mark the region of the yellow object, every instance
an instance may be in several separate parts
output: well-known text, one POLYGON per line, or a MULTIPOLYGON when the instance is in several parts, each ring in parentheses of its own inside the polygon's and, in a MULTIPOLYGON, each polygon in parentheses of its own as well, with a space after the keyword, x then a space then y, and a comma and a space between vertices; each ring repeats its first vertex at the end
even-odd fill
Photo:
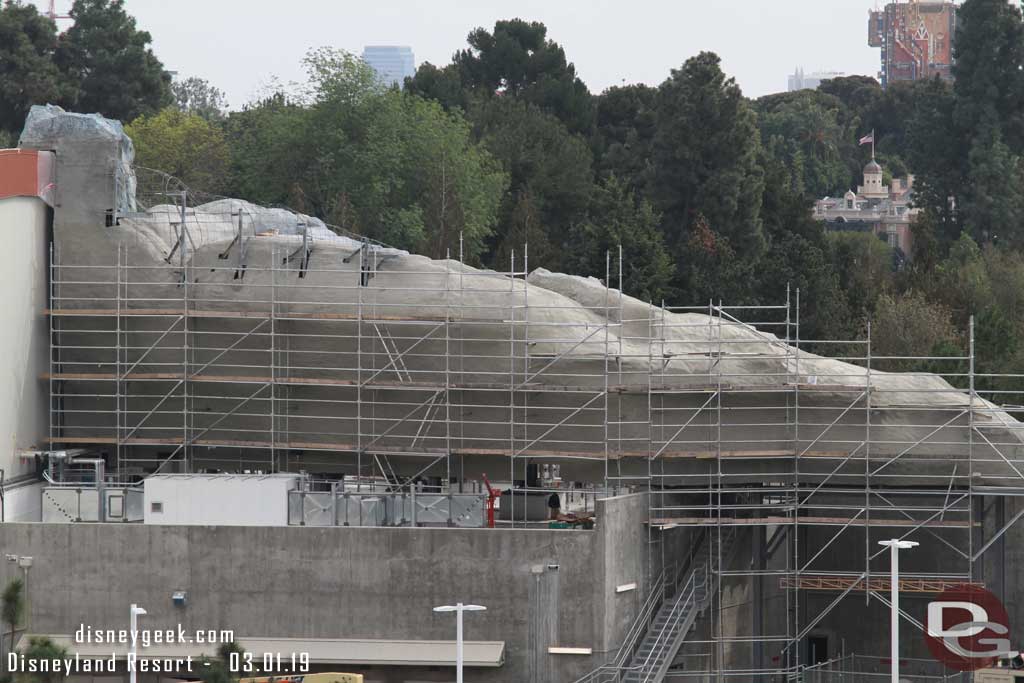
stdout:
POLYGON ((291 675, 274 676, 247 678, 240 679, 239 683, 364 683, 364 678, 362 674, 342 673, 327 672, 323 673, 291 675))

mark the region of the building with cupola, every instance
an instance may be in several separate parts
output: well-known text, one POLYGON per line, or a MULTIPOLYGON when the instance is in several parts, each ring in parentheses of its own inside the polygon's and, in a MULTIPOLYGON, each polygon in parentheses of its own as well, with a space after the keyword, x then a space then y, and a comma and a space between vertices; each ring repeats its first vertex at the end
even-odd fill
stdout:
POLYGON ((855 191, 849 190, 841 197, 825 197, 815 202, 813 215, 816 219, 824 222, 827 230, 844 231, 870 232, 888 243, 896 252, 901 261, 908 260, 912 252, 913 240, 911 225, 918 212, 912 205, 914 176, 909 175, 905 178, 893 178, 890 185, 885 183, 883 167, 873 159, 864 167, 863 182, 855 191))

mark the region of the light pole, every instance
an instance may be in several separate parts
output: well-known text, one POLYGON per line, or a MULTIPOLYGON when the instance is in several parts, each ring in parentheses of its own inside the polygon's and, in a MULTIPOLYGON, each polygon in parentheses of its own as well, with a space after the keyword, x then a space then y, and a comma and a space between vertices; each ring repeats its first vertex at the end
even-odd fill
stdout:
POLYGON ((128 664, 130 683, 136 683, 137 644, 138 637, 137 624, 137 616, 146 615, 147 611, 143 608, 138 607, 136 604, 132 604, 130 610, 130 652, 128 664))
POLYGON ((449 605, 434 607, 432 611, 439 612, 457 612, 457 618, 456 663, 456 683, 463 683, 463 612, 468 611, 481 611, 486 610, 485 606, 469 604, 468 606, 460 602, 455 605, 449 605))
POLYGON ((919 542, 897 539, 879 541, 879 545, 890 547, 891 568, 891 683, 899 683, 899 554, 899 550, 913 548, 919 545, 919 542))
POLYGON ((29 581, 29 571, 33 565, 33 556, 20 556, 13 554, 7 554, 5 556, 8 562, 16 563, 23 573, 23 586, 25 602, 24 630, 27 634, 30 628, 31 616, 31 601, 29 581))

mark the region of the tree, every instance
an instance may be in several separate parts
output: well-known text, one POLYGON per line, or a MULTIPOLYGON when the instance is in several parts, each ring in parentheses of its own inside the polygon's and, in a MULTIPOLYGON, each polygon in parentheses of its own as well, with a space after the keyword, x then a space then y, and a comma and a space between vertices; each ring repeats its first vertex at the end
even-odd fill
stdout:
POLYGON ((229 161, 229 151, 222 132, 218 127, 195 114, 184 113, 174 108, 169 107, 154 116, 141 116, 126 127, 125 131, 134 142, 136 154, 135 159, 138 165, 166 172, 176 177, 192 189, 213 193, 217 193, 226 187, 229 161))
POLYGON ((465 259, 477 263, 497 220, 498 206, 507 183, 504 172, 486 149, 474 141, 470 125, 459 112, 446 112, 439 104, 408 93, 382 87, 371 68, 361 60, 341 51, 323 49, 310 52, 305 61, 310 79, 307 104, 290 101, 281 94, 228 117, 227 128, 232 154, 232 186, 246 197, 266 203, 285 203, 348 230, 438 258, 459 253, 459 237, 463 238, 465 259))
POLYGON ((1024 31, 1019 8, 997 0, 966 0, 957 11, 957 32, 954 47, 954 92, 956 97, 955 122, 961 132, 971 139, 980 131, 995 127, 1013 155, 1024 153, 1024 41, 1024 31))
MULTIPOLYGON (((800 291, 798 314, 800 318, 802 337, 809 339, 851 339, 856 335, 858 321, 851 312, 836 269, 831 260, 831 252, 823 224, 812 217, 808 199, 792 186, 791 172, 785 161, 763 153, 761 163, 765 171, 765 185, 762 202, 762 211, 767 247, 754 268, 752 303, 775 304, 785 300, 788 286, 792 299, 800 291)), ((833 345, 820 350, 827 354, 837 353, 833 345)))
POLYGON ((657 123, 657 90, 643 84, 610 88, 596 98, 596 123, 591 145, 595 156, 595 166, 598 173, 605 176, 616 175, 629 189, 646 193, 646 188, 651 176, 651 159, 657 123))
POLYGON ((56 28, 52 20, 40 14, 34 5, 22 3, 16 0, 8 0, 0 9, 0 131, 15 134, 19 132, 32 105, 60 101, 67 86, 53 61, 53 56, 57 43, 56 28))
POLYGON ((573 228, 571 256, 566 261, 570 269, 581 274, 604 274, 606 269, 606 253, 612 252, 612 266, 617 272, 618 249, 622 248, 623 289, 630 295, 646 301, 660 302, 667 296, 674 273, 674 265, 668 254, 658 227, 659 217, 646 199, 639 199, 616 176, 610 176, 595 189, 587 219, 573 228))
POLYGON ((830 252, 830 259, 839 279, 840 286, 845 293, 851 309, 857 317, 872 315, 877 300, 881 294, 891 291, 894 287, 893 276, 894 253, 891 247, 872 233, 852 232, 832 232, 827 235, 830 252))
MULTIPOLYGON (((67 648, 59 646, 46 636, 30 636, 27 647, 22 651, 26 661, 49 662, 56 660, 67 660, 71 658, 67 648)), ((63 673, 45 672, 47 673, 26 673, 18 676, 19 683, 59 683, 66 678, 63 673)))
POLYGON ((849 169, 842 154, 848 135, 839 122, 840 102, 835 98, 806 90, 761 98, 757 102, 762 142, 769 152, 793 170, 793 186, 810 199, 839 194, 848 189, 849 169))
POLYGON ((562 121, 573 132, 587 133, 593 124, 593 112, 590 92, 576 74, 574 65, 568 62, 563 48, 547 38, 547 29, 543 23, 513 19, 497 21, 492 32, 479 27, 468 35, 469 48, 458 51, 454 56, 450 72, 447 67, 441 71, 430 65, 410 81, 410 92, 439 97, 449 106, 458 103, 452 91, 454 83, 458 82, 467 94, 460 103, 465 106, 468 97, 489 99, 497 95, 516 98, 533 104, 562 121))
POLYGON ((997 241, 1018 245, 1024 242, 1024 192, 1022 186, 1024 171, 1020 157, 1012 153, 994 126, 977 133, 968 155, 968 178, 962 193, 961 213, 963 225, 977 241, 984 242, 997 241))
POLYGON ((9 653, 14 651, 16 631, 24 616, 25 608, 24 583, 22 579, 16 578, 10 581, 0 596, 0 615, 4 624, 8 626, 10 630, 9 653))
POLYGON ((220 644, 215 658, 202 657, 199 662, 199 680, 203 683, 233 683, 239 681, 239 676, 232 671, 231 660, 233 655, 240 658, 246 651, 234 641, 220 644))
POLYGON ((173 81, 170 86, 175 105, 179 111, 189 114, 193 114, 211 122, 219 122, 223 119, 228 106, 224 93, 204 79, 195 77, 190 77, 185 79, 173 81))
POLYGON ((555 269, 560 268, 566 242, 572 226, 586 218, 594 185, 591 153, 584 139, 570 133, 558 119, 541 111, 538 107, 514 99, 494 98, 481 104, 471 113, 480 140, 509 176, 509 190, 501 203, 499 223, 493 250, 496 268, 504 268, 510 250, 522 251, 523 225, 532 225, 531 230, 543 230, 544 241, 530 240, 530 264, 555 269), (541 242, 551 246, 547 250, 541 242))
POLYGON ((958 240, 950 246, 948 257, 937 266, 934 277, 931 282, 930 299, 944 303, 951 310, 957 325, 961 328, 966 328, 970 316, 979 314, 989 305, 993 298, 993 285, 985 260, 984 254, 979 246, 967 233, 963 233, 958 240))
POLYGON ((758 161, 759 144, 755 117, 734 80, 722 72, 718 56, 707 51, 689 60, 659 87, 657 128, 654 144, 654 181, 651 189, 655 206, 663 215, 663 230, 669 243, 683 259, 696 220, 701 217, 712 232, 726 238, 741 259, 757 254, 763 245, 760 210, 763 180, 758 161))
MULTIPOLYGON (((246 105, 241 111, 229 113, 224 125, 224 134, 231 154, 229 194, 267 205, 289 204, 295 185, 311 185, 310 179, 319 168, 319 159, 311 155, 314 136, 310 128, 311 112, 282 94, 275 94, 255 103, 246 105)), ((315 213, 319 207, 296 207, 308 213, 315 213)))
MULTIPOLYGON (((953 324, 950 310, 941 304, 928 301, 922 292, 911 291, 900 295, 883 294, 878 298, 873 315, 871 332, 872 356, 890 357, 937 356, 942 349, 956 348, 961 342, 953 324)), ((889 371, 903 371, 922 370, 926 367, 918 362, 907 360, 883 361, 882 369, 889 371)))
POLYGON ((55 62, 71 83, 74 91, 64 102, 78 111, 98 112, 108 117, 130 122, 142 114, 154 114, 171 102, 170 77, 150 48, 151 37, 148 32, 138 30, 134 19, 124 10, 124 0, 75 0, 69 14, 75 23, 58 39, 55 62))

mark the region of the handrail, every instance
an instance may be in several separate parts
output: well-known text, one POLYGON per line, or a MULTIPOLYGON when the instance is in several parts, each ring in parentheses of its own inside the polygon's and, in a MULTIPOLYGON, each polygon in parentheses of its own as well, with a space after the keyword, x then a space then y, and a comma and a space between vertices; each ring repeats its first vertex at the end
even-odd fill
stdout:
POLYGON ((574 683, 617 683, 621 672, 630 670, 626 663, 632 656, 641 639, 645 635, 654 615, 664 599, 668 580, 668 571, 663 569, 661 573, 653 580, 647 596, 616 654, 610 663, 601 666, 578 679, 574 683))
POLYGON ((698 588, 702 588, 706 585, 708 564, 706 563, 695 568, 690 574, 686 584, 675 600, 666 622, 660 631, 656 640, 646 658, 639 668, 643 677, 642 682, 646 683, 653 673, 650 669, 652 658, 668 645, 667 636, 674 633, 677 626, 690 607, 696 605, 696 593, 698 588), (702 575, 701 583, 697 583, 698 574, 702 575))
MULTIPOLYGON (((651 589, 629 631, 612 662, 599 667, 578 679, 574 683, 618 683, 627 673, 640 671, 642 682, 647 683, 655 672, 651 670, 652 663, 663 650, 671 645, 669 637, 675 638, 678 625, 690 609, 698 605, 697 595, 699 590, 706 588, 717 559, 711 533, 702 528, 697 543, 690 546, 698 548, 673 572, 674 567, 666 567, 653 583, 651 589), (673 602, 667 620, 660 630, 650 652, 642 663, 630 666, 626 665, 650 625, 652 617, 668 597, 668 590, 673 590, 673 602), (683 576, 687 577, 684 586, 679 590, 679 584, 683 576)), ((723 544, 730 544, 737 536, 737 529, 731 527, 720 537, 723 544)))
POLYGON ((653 616, 665 598, 665 591, 667 579, 667 572, 664 569, 654 581, 647 597, 625 638, 619 648, 613 661, 614 666, 621 668, 631 658, 634 651, 641 638, 645 634, 653 616))

